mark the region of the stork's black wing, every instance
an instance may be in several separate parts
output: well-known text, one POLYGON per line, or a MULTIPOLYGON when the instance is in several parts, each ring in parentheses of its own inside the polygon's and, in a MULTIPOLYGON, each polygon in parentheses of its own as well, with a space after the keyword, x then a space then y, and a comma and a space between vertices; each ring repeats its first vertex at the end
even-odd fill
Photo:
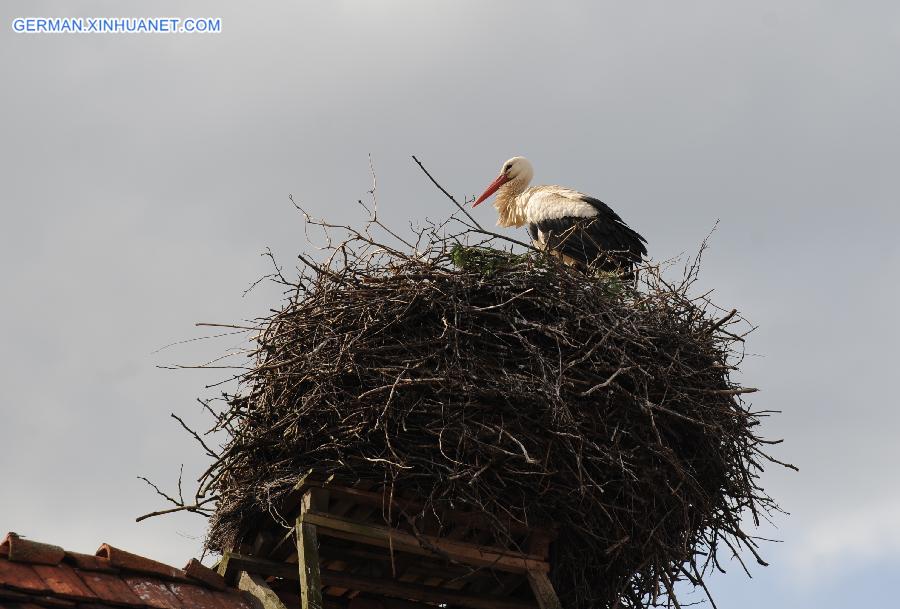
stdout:
POLYGON ((529 231, 533 239, 544 247, 582 264, 593 264, 604 270, 629 270, 647 254, 646 241, 642 236, 628 226, 609 206, 595 198, 585 196, 582 200, 597 210, 597 215, 589 217, 578 217, 570 216, 543 220, 529 225, 529 231))

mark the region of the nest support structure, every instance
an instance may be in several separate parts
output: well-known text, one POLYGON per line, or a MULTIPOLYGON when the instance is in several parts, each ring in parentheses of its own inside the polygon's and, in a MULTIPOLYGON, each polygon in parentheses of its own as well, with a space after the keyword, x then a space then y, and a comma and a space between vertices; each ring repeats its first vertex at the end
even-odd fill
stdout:
POLYGON ((389 501, 383 493, 303 479, 282 502, 283 514, 290 514, 295 526, 281 535, 272 535, 272 528, 262 527, 246 537, 248 542, 224 554, 217 569, 229 581, 257 597, 267 609, 285 609, 289 607, 340 609, 432 609, 435 605, 488 609, 562 609, 550 579, 549 548, 557 533, 551 529, 514 527, 512 533, 523 551, 486 542, 492 537, 490 523, 480 514, 453 512, 443 514, 441 527, 436 519, 420 528, 399 516, 392 527, 385 523, 384 510, 404 515, 423 507, 419 502, 397 498, 389 501))

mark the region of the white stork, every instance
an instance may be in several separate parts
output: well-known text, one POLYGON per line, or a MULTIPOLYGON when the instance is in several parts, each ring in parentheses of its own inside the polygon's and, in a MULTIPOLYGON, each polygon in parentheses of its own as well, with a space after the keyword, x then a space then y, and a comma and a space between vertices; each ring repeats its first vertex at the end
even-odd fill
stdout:
POLYGON ((630 276, 633 267, 647 252, 644 238, 626 224, 609 206, 597 199, 574 190, 554 185, 529 186, 533 176, 533 167, 526 158, 519 156, 510 159, 503 164, 500 174, 474 202, 473 207, 478 205, 497 191, 494 206, 499 214, 497 225, 504 227, 519 227, 527 224, 529 232, 536 247, 553 251, 567 262, 581 266, 592 265, 606 271, 621 271, 630 276))

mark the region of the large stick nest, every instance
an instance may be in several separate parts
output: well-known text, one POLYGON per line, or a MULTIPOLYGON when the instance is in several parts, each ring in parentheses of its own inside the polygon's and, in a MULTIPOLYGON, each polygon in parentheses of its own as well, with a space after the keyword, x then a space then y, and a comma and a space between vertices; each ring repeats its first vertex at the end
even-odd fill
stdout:
POLYGON ((304 258, 298 280, 278 279, 290 288, 284 307, 259 322, 253 366, 242 376, 239 393, 229 396, 218 426, 229 431, 230 438, 203 481, 202 494, 219 498, 207 541, 211 550, 229 550, 248 521, 273 509, 303 474, 313 471, 346 484, 364 482, 425 501, 431 508, 479 511, 493 518, 496 539, 510 539, 507 523, 558 527, 551 577, 566 608, 634 606, 674 602, 673 587, 683 579, 700 586, 722 543, 728 555, 747 551, 760 562, 755 543, 741 528, 743 519, 776 508, 757 483, 766 457, 756 431, 760 418, 740 398, 749 391, 731 380, 742 353, 741 318, 690 294, 695 266, 674 284, 664 281, 656 268, 641 269, 639 285, 610 276, 573 269, 537 252, 514 254, 484 247, 498 241, 467 248, 459 244, 490 233, 481 229, 448 236, 444 226, 420 233, 412 255, 377 242, 367 229, 330 248, 331 258, 319 263, 304 258))

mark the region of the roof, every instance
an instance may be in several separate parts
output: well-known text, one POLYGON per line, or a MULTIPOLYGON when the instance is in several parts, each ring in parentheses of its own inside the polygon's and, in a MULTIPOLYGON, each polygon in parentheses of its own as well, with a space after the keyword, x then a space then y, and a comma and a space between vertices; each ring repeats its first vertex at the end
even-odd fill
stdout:
POLYGON ((67 551, 58 546, 33 541, 10 532, 0 544, 0 609, 101 609, 105 608, 130 609, 256 609, 257 605, 243 593, 227 586, 225 580, 216 572, 192 558, 183 570, 104 544, 92 555, 67 551))

